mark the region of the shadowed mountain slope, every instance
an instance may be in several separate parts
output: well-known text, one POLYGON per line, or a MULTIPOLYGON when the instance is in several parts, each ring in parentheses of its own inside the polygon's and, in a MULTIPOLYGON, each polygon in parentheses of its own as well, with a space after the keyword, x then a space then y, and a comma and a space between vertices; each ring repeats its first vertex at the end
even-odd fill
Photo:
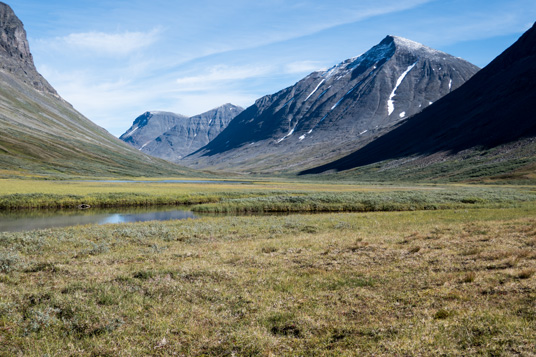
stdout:
POLYGON ((443 98, 422 112, 410 118, 395 129, 373 141, 361 149, 347 156, 328 164, 301 172, 305 174, 319 173, 331 170, 341 171, 389 160, 413 158, 405 164, 401 162, 394 167, 400 169, 409 164, 424 166, 448 159, 448 157, 469 149, 482 151, 522 139, 524 144, 511 146, 507 149, 521 151, 523 147, 532 153, 528 147, 534 142, 530 138, 536 137, 536 116, 534 107, 536 103, 536 24, 514 44, 457 90, 443 98))

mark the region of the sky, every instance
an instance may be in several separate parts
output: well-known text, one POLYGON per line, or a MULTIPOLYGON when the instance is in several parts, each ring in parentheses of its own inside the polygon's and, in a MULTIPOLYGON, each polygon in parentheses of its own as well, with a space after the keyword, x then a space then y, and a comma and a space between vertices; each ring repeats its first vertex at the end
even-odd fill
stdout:
POLYGON ((528 30, 536 19, 536 1, 530 0, 274 0, 143 0, 3 0, 10 5, 24 24, 37 69, 46 78, 62 97, 88 118, 117 136, 127 131, 136 117, 147 111, 167 111, 188 115, 196 115, 227 103, 248 107, 257 99, 292 85, 313 71, 326 69, 346 59, 360 55, 389 35, 401 36, 465 59, 480 67, 484 67, 528 30))

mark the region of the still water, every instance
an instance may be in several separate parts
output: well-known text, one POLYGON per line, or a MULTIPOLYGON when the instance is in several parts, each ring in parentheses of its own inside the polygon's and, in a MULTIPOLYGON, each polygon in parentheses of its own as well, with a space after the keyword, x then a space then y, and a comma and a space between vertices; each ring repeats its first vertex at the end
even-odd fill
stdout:
POLYGON ((85 210, 76 209, 70 210, 42 210, 22 211, 0 212, 0 232, 6 232, 25 231, 39 229, 90 224, 103 224, 124 223, 150 221, 167 221, 172 220, 195 219, 199 217, 199 214, 195 214, 186 207, 138 207, 132 208, 96 209, 92 208, 85 210))

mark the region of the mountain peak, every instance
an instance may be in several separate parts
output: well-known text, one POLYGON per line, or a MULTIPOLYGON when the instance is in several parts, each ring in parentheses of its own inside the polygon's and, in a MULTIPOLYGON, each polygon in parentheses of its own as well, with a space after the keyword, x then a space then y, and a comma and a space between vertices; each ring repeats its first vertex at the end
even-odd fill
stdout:
POLYGON ((202 149, 182 159, 181 163, 192 167, 213 169, 231 167, 237 170, 260 172, 284 169, 292 170, 315 161, 338 156, 362 145, 380 132, 391 129, 401 121, 421 111, 443 96, 456 89, 479 69, 468 62, 429 48, 418 43, 394 36, 387 36, 382 41, 360 56, 345 60, 327 70, 313 72, 292 86, 261 98, 230 122, 226 129, 202 149))
POLYGON ((20 20, 15 14, 9 5, 0 2, 0 25, 1 33, 0 35, 1 39, 0 43, 1 47, 0 49, 4 54, 8 54, 12 57, 19 57, 24 61, 31 59, 31 56, 28 43, 26 39, 26 33, 20 20))
POLYGON ((0 2, 0 68, 6 72, 14 75, 19 79, 40 91, 47 92, 54 95, 58 95, 52 87, 37 71, 34 64, 32 55, 30 51, 25 29, 22 22, 15 14, 9 5, 0 2))
POLYGON ((234 104, 231 103, 227 103, 215 108, 216 110, 221 109, 226 110, 224 109, 233 110, 238 110, 242 111, 243 109, 242 107, 234 105, 234 104))
POLYGON ((527 159, 534 151, 534 139, 536 135, 536 127, 534 119, 534 104, 536 100, 536 24, 526 32, 511 46, 456 90, 438 101, 425 110, 410 118, 403 124, 360 149, 335 161, 302 173, 317 173, 332 170, 346 170, 374 164, 374 172, 384 172, 386 176, 394 177, 401 173, 405 180, 427 177, 434 180, 460 178, 471 181, 484 178, 495 172, 496 178, 510 179, 514 177, 524 179, 524 175, 509 175, 510 169, 531 167, 527 159), (396 175, 386 172, 398 170, 396 175))
POLYGON ((419 53, 423 54, 425 53, 432 56, 437 55, 448 55, 445 53, 429 47, 418 42, 414 41, 398 36, 389 35, 384 38, 380 44, 393 46, 397 50, 403 50, 414 53, 418 54, 419 53))
POLYGON ((243 111, 243 108, 227 103, 206 112, 190 117, 167 112, 146 112, 136 119, 130 129, 119 138, 145 153, 171 161, 177 161, 200 148, 216 137, 229 123, 234 117, 243 111))

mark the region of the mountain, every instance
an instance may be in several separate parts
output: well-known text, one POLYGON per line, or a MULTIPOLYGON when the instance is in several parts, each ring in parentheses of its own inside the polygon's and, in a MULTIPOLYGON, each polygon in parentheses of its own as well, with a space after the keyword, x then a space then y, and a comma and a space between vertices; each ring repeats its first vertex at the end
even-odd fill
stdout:
POLYGON ((147 145, 158 137, 178 124, 188 119, 188 117, 183 115, 169 112, 157 111, 150 112, 146 112, 135 119, 132 126, 123 134, 120 137, 121 140, 142 151, 147 145))
POLYGON ((185 156, 206 145, 228 126, 231 120, 243 111, 243 108, 228 103, 204 113, 192 117, 166 112, 147 112, 136 118, 132 126, 119 138, 122 140, 147 154, 167 160, 177 162, 185 156))
POLYGON ((101 176, 170 175, 191 174, 191 171, 141 153, 121 141, 77 112, 72 106, 61 98, 52 87, 36 70, 27 40, 23 25, 8 5, 0 2, 0 177, 40 176, 55 177, 90 176, 101 176))
POLYGON ((174 126, 153 140, 141 147, 142 151, 148 154, 171 161, 179 162, 182 158, 206 145, 224 130, 232 120, 234 118, 243 111, 243 108, 228 103, 224 105, 201 114, 188 118, 183 118, 174 126))
POLYGON ((12 74, 19 80, 33 87, 39 91, 45 92, 54 95, 58 95, 52 87, 37 71, 29 47, 27 40, 26 32, 21 21, 7 4, 0 2, 0 67, 2 72, 12 74))
POLYGON ((534 168, 536 160, 536 116, 533 111, 536 100, 536 24, 521 37, 521 38, 457 90, 438 101, 421 113, 410 118, 401 125, 357 151, 331 163, 303 172, 303 174, 324 172, 331 170, 342 171, 373 164, 374 170, 388 176, 433 178, 438 177, 450 177, 454 179, 467 179, 497 175, 510 175, 518 169, 534 168))
POLYGON ((292 86, 272 95, 262 97, 234 119, 222 133, 203 148, 182 160, 182 164, 196 168, 229 169, 240 171, 267 172, 293 171, 331 160, 349 153, 360 147, 374 136, 389 129, 402 120, 420 111, 461 85, 477 72, 478 68, 464 60, 400 37, 389 36, 360 57, 349 59, 325 71, 314 72, 292 86))

